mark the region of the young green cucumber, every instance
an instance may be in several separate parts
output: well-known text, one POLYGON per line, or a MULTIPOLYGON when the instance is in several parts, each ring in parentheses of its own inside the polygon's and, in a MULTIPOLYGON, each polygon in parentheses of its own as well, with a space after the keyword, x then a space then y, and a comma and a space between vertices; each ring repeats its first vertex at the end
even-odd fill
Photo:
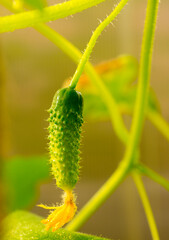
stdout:
POLYGON ((50 109, 49 126, 48 128, 49 132, 49 141, 50 161, 52 165, 52 172, 56 180, 57 186, 65 191, 69 191, 73 189, 78 180, 79 172, 79 153, 81 130, 83 119, 82 113, 83 111, 83 99, 81 93, 75 90, 68 87, 58 90, 55 95, 50 109))

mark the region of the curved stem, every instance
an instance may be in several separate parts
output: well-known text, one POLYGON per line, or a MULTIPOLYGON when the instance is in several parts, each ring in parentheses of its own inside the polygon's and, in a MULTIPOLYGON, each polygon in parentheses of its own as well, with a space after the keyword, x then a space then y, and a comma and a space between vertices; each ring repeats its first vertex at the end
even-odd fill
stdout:
POLYGON ((148 197, 141 179, 141 177, 138 173, 134 172, 133 171, 132 175, 138 191, 140 197, 146 214, 147 218, 151 233, 152 237, 154 240, 158 240, 160 239, 159 236, 156 224, 154 218, 150 203, 148 199, 148 197))
POLYGON ((99 25, 94 32, 91 38, 83 55, 81 59, 79 64, 78 65, 77 70, 76 70, 71 82, 70 85, 71 88, 75 88, 82 73, 84 69, 85 65, 89 58, 97 40, 101 33, 110 23, 120 12, 124 6, 125 6, 128 1, 129 0, 121 0, 120 2, 109 16, 102 22, 99 25))
POLYGON ((165 138, 169 141, 169 125, 164 119, 161 115, 160 113, 153 111, 149 111, 147 114, 147 115, 149 119, 156 128, 162 133, 165 138))
POLYGON ((136 164, 136 169, 141 173, 147 176, 152 179, 152 180, 156 182, 166 189, 168 192, 169 190, 169 180, 168 180, 161 176, 157 173, 151 169, 147 167, 141 163, 140 162, 137 166, 136 164))
MULTIPOLYGON (((84 10, 105 1, 106 0, 85 0, 81 1, 77 0, 72 0, 68 1, 65 1, 62 3, 44 8, 42 11, 36 10, 22 12, 16 15, 11 15, 3 17, 0 17, 0 33, 6 32, 13 31, 17 29, 20 29, 33 26, 39 23, 43 22, 47 22, 66 17, 68 16, 84 10)), ((0 4, 1 3, 5 5, 5 0, 0 0, 0 4)))

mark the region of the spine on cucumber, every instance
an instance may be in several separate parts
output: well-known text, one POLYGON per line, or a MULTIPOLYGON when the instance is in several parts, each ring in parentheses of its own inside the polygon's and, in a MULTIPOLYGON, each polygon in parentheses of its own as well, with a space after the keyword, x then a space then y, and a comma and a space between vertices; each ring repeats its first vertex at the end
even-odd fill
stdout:
POLYGON ((49 132, 49 141, 50 161, 52 165, 52 172, 56 180, 57 186, 65 191, 70 191, 74 188, 79 176, 79 160, 80 158, 79 153, 81 130, 83 119, 82 113, 83 111, 83 99, 81 94, 75 90, 70 88, 64 88, 57 91, 55 95, 50 109, 49 126, 48 128, 49 132))

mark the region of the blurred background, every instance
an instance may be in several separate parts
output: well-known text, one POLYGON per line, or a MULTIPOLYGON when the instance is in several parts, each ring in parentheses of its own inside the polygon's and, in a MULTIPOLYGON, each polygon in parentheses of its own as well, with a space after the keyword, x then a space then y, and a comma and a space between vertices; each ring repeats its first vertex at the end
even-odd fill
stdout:
MULTIPOLYGON (((48 114, 46 110, 49 109, 55 91, 61 87, 65 79, 73 75, 76 65, 54 45, 34 30, 29 28, 15 31, 11 33, 0 34, 0 60, 1 70, 0 75, 1 99, 5 100, 1 107, 2 112, 1 119, 1 156, 9 158, 15 156, 40 156, 47 155, 47 122, 48 114)), ((108 178, 116 168, 124 153, 125 148, 116 136, 109 121, 97 122, 85 121, 83 129, 81 172, 80 180, 76 188, 78 208, 79 210, 108 178)), ((79 231, 115 239, 136 240, 151 239, 147 221, 135 185, 129 177, 79 231)), ((94 64, 117 57, 122 54, 129 54, 139 60, 146 5, 147 1, 131 0, 114 22, 101 35, 95 47, 90 60, 94 64)), ((169 122, 169 30, 169 21, 168 17, 169 1, 163 0, 160 4, 154 49, 151 81, 151 85, 155 91, 159 101, 164 118, 169 122)), ((69 40, 83 52, 93 31, 99 23, 98 19, 104 19, 106 15, 110 13, 117 1, 108 0, 101 4, 71 17, 51 22, 50 26, 69 40)), ((162 175, 169 179, 169 143, 150 122, 146 120, 141 142, 141 160, 162 175)), ((161 187, 147 178, 143 177, 144 182, 148 193, 161 238, 165 240, 169 240, 169 193, 161 187)), ((54 181, 49 181, 40 185, 39 195, 35 204, 42 203, 50 205, 56 202, 60 202, 62 192, 56 186, 54 181)), ((30 211, 46 217, 47 211, 34 206, 30 211)), ((9 14, 4 8, 0 7, 1 16, 9 14)), ((50 4, 63 1, 49 1, 50 4)), ((126 122, 130 123, 130 118, 126 118, 126 122)))

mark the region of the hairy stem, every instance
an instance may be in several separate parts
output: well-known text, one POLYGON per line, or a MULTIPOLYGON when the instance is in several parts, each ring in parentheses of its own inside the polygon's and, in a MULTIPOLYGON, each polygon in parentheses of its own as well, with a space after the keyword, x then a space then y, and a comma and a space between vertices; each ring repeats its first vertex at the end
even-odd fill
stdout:
POLYGON ((83 55, 81 59, 79 64, 78 65, 77 70, 76 70, 71 82, 70 85, 71 88, 75 88, 82 73, 84 69, 85 65, 88 60, 95 45, 98 38, 102 32, 106 27, 108 25, 109 25, 120 12, 126 4, 129 1, 127 0, 121 0, 120 2, 109 16, 102 22, 99 25, 94 32, 91 38, 83 55))
POLYGON ((161 176, 157 173, 151 169, 147 167, 141 163, 140 162, 137 166, 136 164, 136 169, 141 173, 147 176, 152 179, 152 180, 156 182, 166 189, 168 192, 169 190, 169 180, 168 180, 161 176))
POLYGON ((154 218, 150 203, 148 199, 148 197, 143 184, 141 178, 141 177, 138 173, 134 172, 133 171, 132 175, 138 191, 140 197, 146 214, 147 218, 151 233, 153 240, 158 240, 160 239, 159 236, 156 224, 154 218))
MULTIPOLYGON (((73 14, 80 12, 86 9, 94 6, 100 3, 106 1, 104 0, 85 0, 81 1, 77 0, 71 0, 69 1, 65 1, 56 5, 50 6, 45 8, 41 11, 39 10, 35 10, 23 12, 13 15, 6 16, 4 17, 0 17, 0 33, 6 32, 13 31, 17 29, 20 29, 33 26, 39 23, 43 22, 47 22, 66 17, 73 14)), ((0 3, 4 5, 6 4, 7 5, 4 0, 0 0, 0 3)), ((11 6, 10 5, 9 3, 7 7, 11 6)))

